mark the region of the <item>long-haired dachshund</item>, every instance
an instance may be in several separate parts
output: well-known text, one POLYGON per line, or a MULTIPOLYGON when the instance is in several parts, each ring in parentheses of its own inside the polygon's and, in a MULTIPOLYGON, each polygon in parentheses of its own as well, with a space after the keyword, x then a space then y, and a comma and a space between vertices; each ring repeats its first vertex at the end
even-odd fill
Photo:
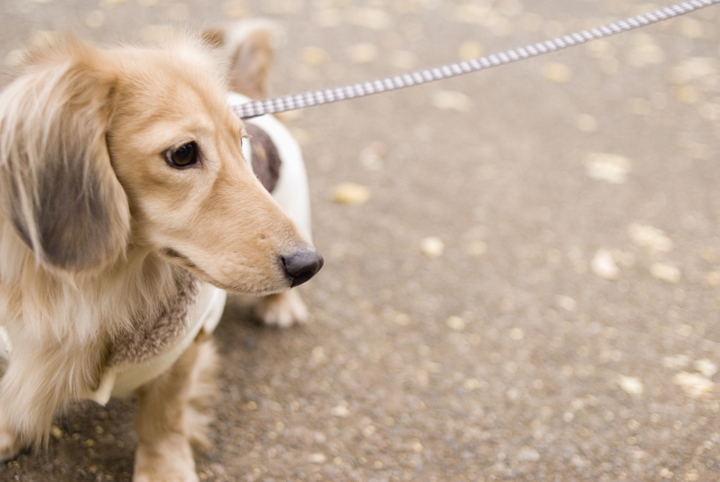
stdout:
POLYGON ((30 53, 22 72, 0 95, 0 351, 9 361, 0 385, 0 460, 14 457, 22 447, 46 443, 54 414, 76 400, 90 399, 103 403, 111 396, 139 395, 135 481, 197 481, 191 444, 203 440, 204 419, 194 405, 207 389, 216 356, 209 335, 221 315, 226 291, 262 297, 257 313, 267 322, 286 326, 307 316, 303 303, 291 288, 311 278, 322 267, 322 258, 311 245, 306 180, 299 147, 275 119, 261 119, 253 125, 241 123, 229 104, 246 100, 229 89, 254 97, 263 96, 270 58, 269 31, 262 23, 246 23, 230 30, 208 31, 203 40, 177 39, 162 48, 123 47, 104 50, 72 38, 30 53))

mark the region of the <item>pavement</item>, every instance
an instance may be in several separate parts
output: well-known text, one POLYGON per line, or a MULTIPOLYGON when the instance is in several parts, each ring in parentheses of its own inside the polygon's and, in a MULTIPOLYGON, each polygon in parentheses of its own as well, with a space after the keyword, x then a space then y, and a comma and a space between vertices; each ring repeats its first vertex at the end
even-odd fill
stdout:
MULTIPOLYGON (((551 55, 439 83, 293 113, 285 119, 303 145, 311 184, 315 243, 327 260, 321 274, 301 289, 313 319, 305 325, 279 331, 254 324, 241 302, 232 298, 216 334, 224 362, 209 451, 196 457, 200 479, 224 481, 720 481, 720 168, 718 144, 720 133, 720 7, 714 6, 687 17, 551 55)), ((0 3, 0 60, 14 65, 25 46, 68 30, 102 43, 157 37, 188 24, 205 25, 250 15, 273 18, 285 28, 285 42, 278 48, 271 92, 284 94, 366 80, 519 46, 671 3, 609 0, 368 0, 171 1, 167 0, 13 0, 0 3)), ((136 441, 132 428, 135 401, 113 400, 107 407, 81 404, 58 416, 48 448, 0 466, 0 479, 10 481, 129 481, 136 441)))

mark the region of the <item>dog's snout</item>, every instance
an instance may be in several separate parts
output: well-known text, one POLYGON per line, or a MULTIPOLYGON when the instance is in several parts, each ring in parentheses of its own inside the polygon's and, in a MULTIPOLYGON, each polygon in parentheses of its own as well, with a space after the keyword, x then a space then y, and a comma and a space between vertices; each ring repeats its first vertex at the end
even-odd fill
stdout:
POLYGON ((297 286, 312 278, 322 267, 324 263, 323 258, 317 250, 305 250, 293 253, 289 255, 280 255, 280 262, 286 274, 292 281, 291 287, 297 286))

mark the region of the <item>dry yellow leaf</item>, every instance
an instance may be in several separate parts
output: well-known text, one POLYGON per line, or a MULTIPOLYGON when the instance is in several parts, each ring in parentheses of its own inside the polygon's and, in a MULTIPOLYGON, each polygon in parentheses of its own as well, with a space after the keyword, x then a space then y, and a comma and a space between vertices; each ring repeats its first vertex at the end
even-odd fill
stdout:
POLYGON ((368 187, 356 183, 348 182, 344 182, 335 187, 333 191, 333 200, 341 204, 352 205, 361 205, 366 203, 370 198, 370 191, 368 187))

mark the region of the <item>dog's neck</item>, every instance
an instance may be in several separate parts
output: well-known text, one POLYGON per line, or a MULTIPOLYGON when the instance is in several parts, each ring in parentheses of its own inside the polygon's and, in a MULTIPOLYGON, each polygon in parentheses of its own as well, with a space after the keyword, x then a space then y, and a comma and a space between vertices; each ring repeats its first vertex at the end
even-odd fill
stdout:
POLYGON ((131 329, 123 331, 112 339, 110 353, 109 364, 115 366, 145 362, 160 352, 188 328, 193 307, 197 300, 200 284, 199 280, 193 275, 184 269, 176 269, 174 279, 175 290, 166 301, 160 303, 152 310, 136 314, 131 324, 131 329))

